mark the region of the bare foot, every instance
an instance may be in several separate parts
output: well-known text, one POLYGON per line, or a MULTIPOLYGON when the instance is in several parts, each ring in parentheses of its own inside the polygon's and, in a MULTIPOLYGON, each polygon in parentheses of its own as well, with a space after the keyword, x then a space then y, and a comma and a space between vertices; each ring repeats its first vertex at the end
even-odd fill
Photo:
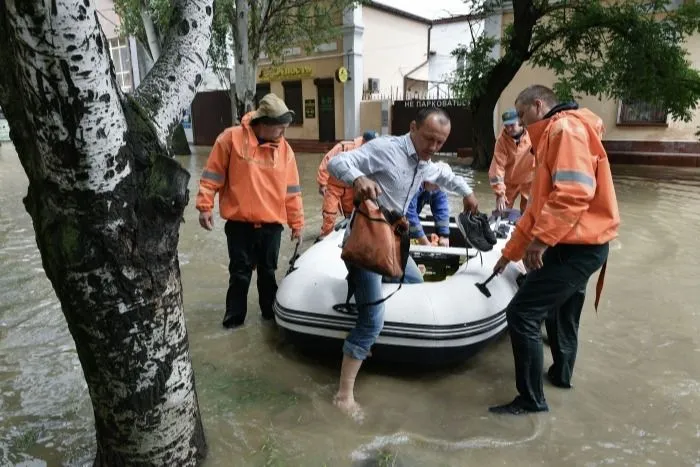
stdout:
POLYGON ((351 397, 340 397, 337 393, 333 400, 333 404, 345 414, 352 418, 356 422, 361 424, 364 420, 364 413, 360 405, 351 397))

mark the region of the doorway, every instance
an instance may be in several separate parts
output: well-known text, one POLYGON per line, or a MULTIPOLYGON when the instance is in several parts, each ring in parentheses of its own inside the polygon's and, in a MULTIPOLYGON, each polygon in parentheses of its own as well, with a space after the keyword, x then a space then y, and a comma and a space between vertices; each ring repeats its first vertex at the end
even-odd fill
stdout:
POLYGON ((324 142, 335 142, 335 110, 334 87, 334 81, 331 77, 330 79, 317 79, 318 120, 319 136, 319 141, 324 142))

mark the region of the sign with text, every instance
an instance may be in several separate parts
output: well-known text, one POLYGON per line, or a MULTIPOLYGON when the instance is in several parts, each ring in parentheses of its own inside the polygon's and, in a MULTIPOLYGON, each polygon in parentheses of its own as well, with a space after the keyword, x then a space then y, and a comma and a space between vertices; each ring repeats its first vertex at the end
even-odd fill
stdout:
POLYGON ((260 70, 258 81, 262 82, 265 81, 272 81, 290 79, 308 77, 312 76, 313 71, 310 66, 280 66, 278 67, 274 67, 264 68, 260 70))
POLYGON ((305 118, 309 119, 313 119, 316 118, 315 112, 316 110, 316 104, 315 99, 307 99, 304 101, 305 117, 305 118))
POLYGON ((415 100, 393 101, 391 117, 392 122, 391 129, 392 135, 402 135, 408 132, 411 123, 421 109, 433 107, 443 110, 449 115, 451 122, 451 133, 439 152, 455 153, 462 148, 471 148, 473 144, 472 139, 473 119, 470 111, 465 101, 458 99, 427 99, 423 100, 415 100))

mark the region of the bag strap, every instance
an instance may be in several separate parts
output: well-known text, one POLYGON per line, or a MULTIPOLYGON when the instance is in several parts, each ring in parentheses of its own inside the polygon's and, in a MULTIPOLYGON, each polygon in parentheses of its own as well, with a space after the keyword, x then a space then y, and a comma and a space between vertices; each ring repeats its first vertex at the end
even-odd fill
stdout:
MULTIPOLYGON (((333 305, 333 309, 339 312, 351 314, 357 314, 357 308, 360 306, 376 306, 386 301, 401 289, 405 280, 406 266, 408 261, 410 248, 410 240, 408 234, 402 236, 401 240, 402 266, 403 273, 400 280, 398 288, 385 297, 375 301, 362 304, 351 304, 350 300, 355 293, 356 285, 352 279, 350 271, 346 277, 348 285, 348 290, 345 303, 333 305)), ((374 219, 357 209, 360 203, 359 199, 354 199, 353 203, 356 208, 352 219, 354 222, 354 216, 358 214, 364 215, 370 220, 379 221, 378 219, 374 219)), ((410 190, 412 187, 418 172, 418 164, 417 162, 413 176, 403 207, 408 203, 410 195, 410 190)), ((383 208, 377 199, 375 200, 371 200, 376 203, 378 208, 383 208)), ((352 221, 349 228, 352 228, 352 221)))

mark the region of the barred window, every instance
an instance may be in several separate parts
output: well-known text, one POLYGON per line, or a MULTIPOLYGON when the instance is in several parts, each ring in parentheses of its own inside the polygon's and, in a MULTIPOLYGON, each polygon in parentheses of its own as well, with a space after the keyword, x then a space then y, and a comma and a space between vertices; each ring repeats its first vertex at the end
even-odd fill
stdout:
POLYGON ((633 101, 627 102, 621 101, 619 105, 617 125, 663 126, 667 126, 667 111, 661 106, 641 101, 633 101))

